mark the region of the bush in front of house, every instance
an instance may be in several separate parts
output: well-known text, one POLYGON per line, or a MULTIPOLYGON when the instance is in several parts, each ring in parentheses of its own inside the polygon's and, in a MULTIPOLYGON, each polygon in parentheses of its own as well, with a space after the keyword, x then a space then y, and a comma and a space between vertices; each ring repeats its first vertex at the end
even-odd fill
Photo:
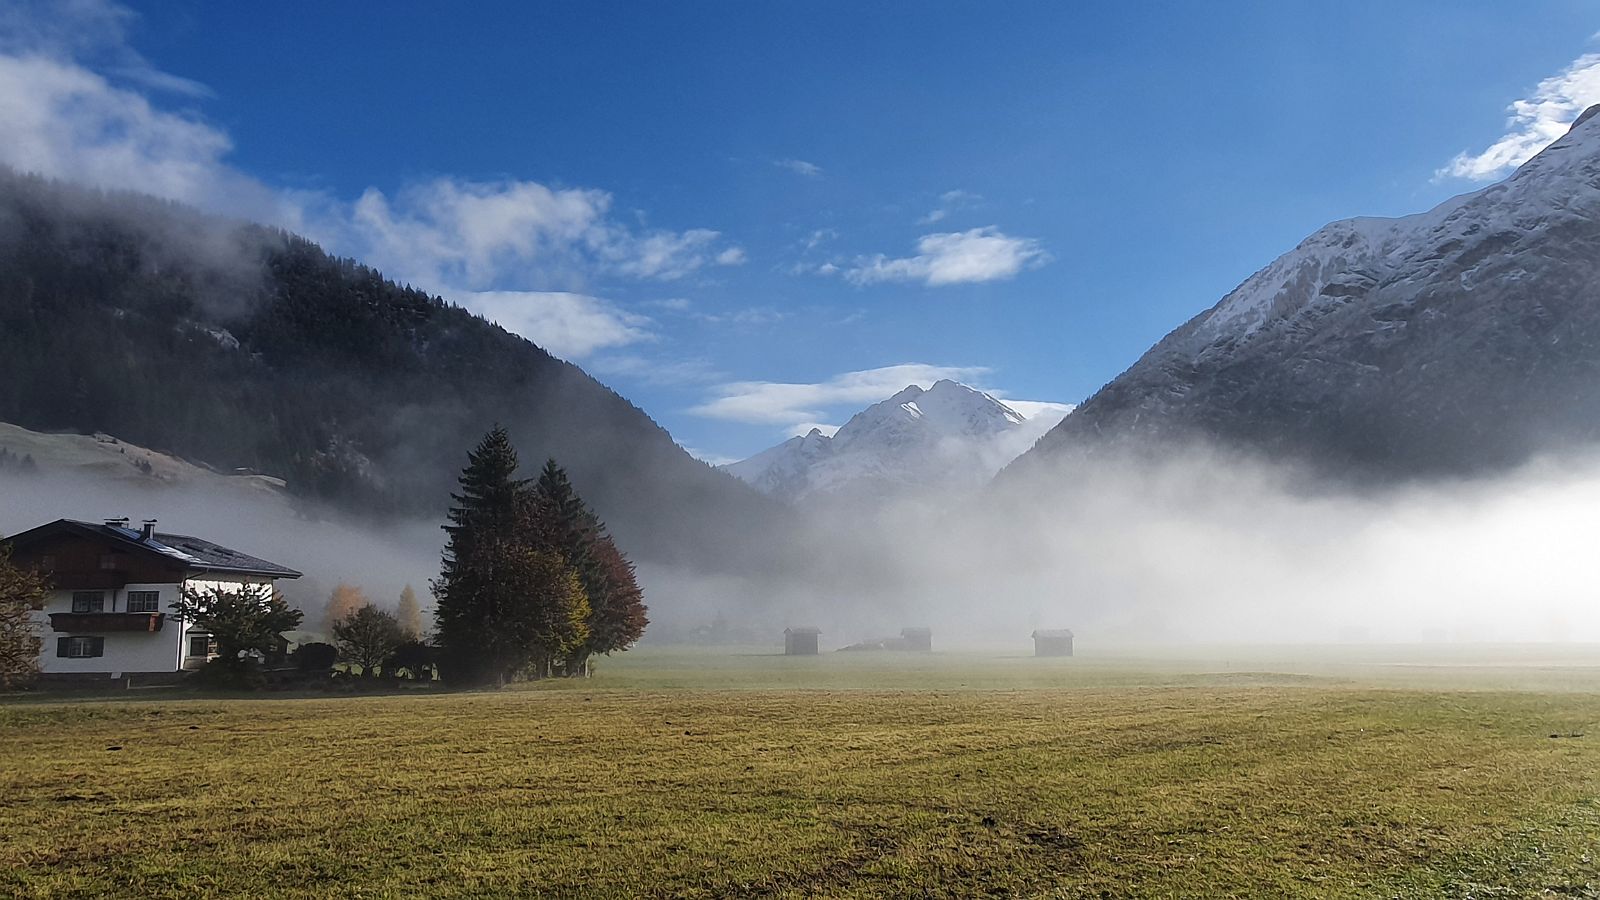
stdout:
POLYGON ((184 684, 208 690, 237 691, 261 691, 269 685, 257 662, 251 659, 243 659, 231 662, 217 656, 184 678, 184 684))
POLYGON ((295 668, 302 674, 326 675, 331 671, 338 659, 338 649, 334 645, 320 642, 311 642, 299 645, 290 655, 290 659, 295 668))

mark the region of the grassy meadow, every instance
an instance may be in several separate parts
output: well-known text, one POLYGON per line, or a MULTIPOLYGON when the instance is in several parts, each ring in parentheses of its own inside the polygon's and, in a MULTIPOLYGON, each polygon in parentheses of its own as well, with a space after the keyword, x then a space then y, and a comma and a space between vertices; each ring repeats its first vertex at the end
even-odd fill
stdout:
POLYGON ((279 897, 624 896, 1493 897, 1600 896, 1600 651, 1590 648, 1218 650, 1184 655, 1133 652, 1055 661, 996 654, 831 654, 799 660, 755 652, 643 649, 603 662, 596 678, 493 692, 229 699, 133 691, 107 698, 23 697, 0 702, 0 894, 32 897, 251 895, 279 897))

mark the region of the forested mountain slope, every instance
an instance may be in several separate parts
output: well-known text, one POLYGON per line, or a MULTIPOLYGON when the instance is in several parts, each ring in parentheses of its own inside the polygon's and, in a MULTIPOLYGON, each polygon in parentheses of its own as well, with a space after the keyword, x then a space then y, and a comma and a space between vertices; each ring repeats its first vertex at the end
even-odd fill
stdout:
POLYGON ((35 430, 101 432, 226 470, 244 467, 286 479, 293 494, 365 515, 441 515, 468 449, 497 420, 509 427, 530 472, 548 455, 559 460, 629 552, 654 560, 740 565, 759 549, 750 535, 772 536, 782 510, 737 480, 692 458, 643 412, 566 361, 452 304, 391 282, 370 268, 329 255, 306 239, 244 223, 226 221, 140 195, 106 194, 0 170, 0 420, 35 430))

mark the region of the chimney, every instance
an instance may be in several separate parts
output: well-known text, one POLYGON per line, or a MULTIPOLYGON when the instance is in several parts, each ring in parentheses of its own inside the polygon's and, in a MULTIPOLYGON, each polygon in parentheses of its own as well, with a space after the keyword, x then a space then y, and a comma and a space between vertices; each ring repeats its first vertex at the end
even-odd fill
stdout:
POLYGON ((129 520, 126 516, 119 518, 108 518, 103 521, 107 527, 127 528, 129 524, 129 520))
POLYGON ((157 523, 155 519, 143 520, 142 524, 140 540, 146 542, 153 540, 154 530, 157 523))

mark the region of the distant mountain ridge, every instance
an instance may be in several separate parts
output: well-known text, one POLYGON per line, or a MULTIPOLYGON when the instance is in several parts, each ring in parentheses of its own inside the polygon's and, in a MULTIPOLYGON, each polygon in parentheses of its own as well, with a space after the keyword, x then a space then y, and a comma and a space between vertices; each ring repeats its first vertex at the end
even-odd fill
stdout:
POLYGON ((787 500, 870 500, 903 493, 935 494, 960 492, 981 486, 994 472, 1024 450, 1037 431, 1025 427, 1026 417, 989 394, 950 380, 941 380, 926 389, 914 384, 856 414, 831 437, 816 428, 745 460, 722 467, 764 493, 787 500))
POLYGON ((507 425, 531 474, 547 456, 557 457, 627 551, 657 562, 692 561, 716 568, 739 567, 783 523, 783 510, 737 480, 689 456, 643 412, 572 365, 456 306, 392 282, 368 267, 333 257, 303 238, 245 223, 221 220, 154 198, 78 188, 0 169, 0 421, 42 432, 102 433, 228 472, 241 467, 283 478, 292 495, 368 516, 442 516, 469 448, 497 421, 507 425))
POLYGON ((1493 472, 1543 452, 1590 445, 1600 438, 1600 120, 1594 107, 1583 114, 1569 131, 1499 184, 1452 199, 1425 213, 1394 219, 1360 218, 1331 223, 1247 280, 1213 307, 1172 332, 1042 439, 1014 468, 1197 437, 1309 462, 1326 471, 1397 478, 1493 472))

